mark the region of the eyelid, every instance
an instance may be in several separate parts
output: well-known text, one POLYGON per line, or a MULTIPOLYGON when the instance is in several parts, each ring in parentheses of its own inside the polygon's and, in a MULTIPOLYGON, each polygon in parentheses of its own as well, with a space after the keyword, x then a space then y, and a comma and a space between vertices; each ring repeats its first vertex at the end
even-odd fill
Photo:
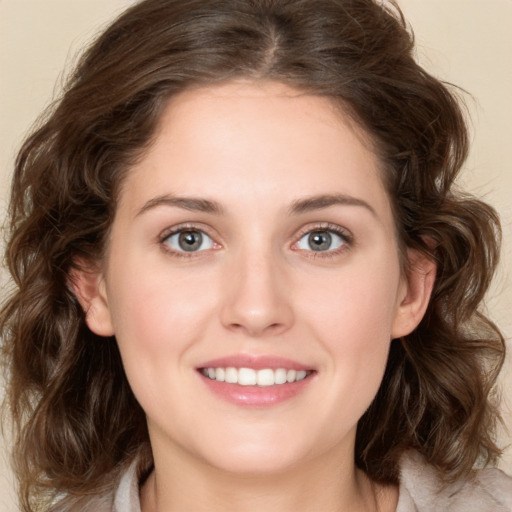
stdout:
POLYGON ((295 238, 298 240, 306 234, 316 231, 331 231, 341 236, 348 240, 346 241, 352 242, 354 237, 351 231, 346 228, 334 223, 326 222, 318 222, 309 224, 301 228, 298 232, 295 238))
MULTIPOLYGON (((337 255, 350 249, 354 244, 354 237, 350 230, 339 225, 327 222, 317 222, 305 226, 300 229, 294 238, 291 248, 296 251, 300 251, 305 253, 309 253, 311 257, 327 257, 337 255), (329 231, 341 237, 345 242, 340 248, 326 251, 318 251, 299 249, 295 246, 304 235, 315 231, 329 231)), ((198 256, 202 253, 218 249, 222 247, 220 243, 216 241, 217 236, 211 233, 211 228, 201 223, 196 223, 186 222, 164 229, 158 236, 157 241, 164 251, 179 257, 191 257, 198 256), (212 240, 214 247, 206 250, 189 252, 174 250, 165 243, 171 236, 184 231, 198 231, 206 235, 212 240)))
POLYGON ((306 253, 308 253, 313 257, 327 257, 334 256, 351 248, 354 244, 354 237, 350 230, 339 225, 327 222, 322 222, 318 223, 310 224, 301 228, 295 237, 295 240, 292 244, 292 249, 306 253), (340 248, 326 251, 318 251, 299 249, 296 247, 299 241, 306 235, 316 231, 326 231, 331 232, 341 237, 345 242, 340 248))
POLYGON ((222 246, 214 239, 216 238, 211 232, 210 228, 201 223, 190 223, 186 222, 166 228, 158 235, 157 240, 158 245, 166 252, 178 257, 185 257, 189 258, 200 255, 211 250, 216 250, 222 246), (199 251, 189 251, 191 252, 176 250, 169 246, 166 242, 172 236, 185 231, 195 231, 200 232, 212 240, 214 246, 210 249, 206 249, 199 251))

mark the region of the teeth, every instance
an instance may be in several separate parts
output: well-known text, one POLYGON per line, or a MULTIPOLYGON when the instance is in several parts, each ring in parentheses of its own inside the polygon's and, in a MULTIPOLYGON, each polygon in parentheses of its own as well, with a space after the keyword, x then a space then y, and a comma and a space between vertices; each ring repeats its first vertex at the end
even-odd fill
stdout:
POLYGON ((234 383, 234 384, 238 383, 238 373, 237 369, 232 367, 228 367, 225 371, 225 382, 230 383, 234 383))
POLYGON ((275 384, 283 384, 287 382, 287 371, 284 369, 280 368, 275 371, 275 384))
POLYGON ((252 386, 256 385, 261 387, 277 385, 296 382, 303 380, 312 372, 303 370, 297 371, 293 369, 288 370, 284 368, 275 369, 264 369, 256 370, 249 368, 236 368, 232 367, 220 368, 205 368, 201 370, 203 375, 213 380, 246 386, 252 386))
POLYGON ((307 372, 303 370, 299 370, 301 371, 297 371, 296 377, 296 381, 298 381, 302 380, 307 376, 307 372))
POLYGON ((262 369, 257 372, 257 382, 258 386, 273 386, 275 382, 275 379, 274 370, 270 369, 262 369))
MULTIPOLYGON (((257 374, 255 370, 247 368, 240 368, 238 371, 238 384, 245 386, 250 385, 256 385, 257 381, 257 374)), ((259 379, 259 371, 258 373, 258 381, 259 379)))

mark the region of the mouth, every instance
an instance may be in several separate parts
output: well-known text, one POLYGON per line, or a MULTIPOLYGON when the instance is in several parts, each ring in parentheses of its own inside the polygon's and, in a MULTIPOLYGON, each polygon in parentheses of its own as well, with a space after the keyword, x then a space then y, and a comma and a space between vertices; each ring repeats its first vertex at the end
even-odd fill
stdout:
POLYGON ((314 372, 311 370, 299 370, 283 368, 279 368, 275 369, 271 368, 256 369, 244 367, 239 368, 233 367, 205 367, 199 369, 203 376, 207 377, 208 379, 229 384, 237 384, 241 386, 252 386, 265 387, 289 384, 301 381, 310 376, 314 372))
POLYGON ((316 370, 291 360, 272 356, 255 356, 241 354, 210 361, 196 368, 207 388, 220 398, 238 406, 265 407, 274 405, 293 398, 299 395, 309 386, 317 372, 316 370))

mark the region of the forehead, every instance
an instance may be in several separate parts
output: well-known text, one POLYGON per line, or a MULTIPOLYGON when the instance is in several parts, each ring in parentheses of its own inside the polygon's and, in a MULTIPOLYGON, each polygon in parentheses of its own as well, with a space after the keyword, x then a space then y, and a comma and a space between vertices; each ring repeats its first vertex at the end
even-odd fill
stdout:
POLYGON ((131 202, 137 203, 163 193, 218 197, 227 201, 240 198, 243 193, 266 200, 293 200, 300 196, 331 193, 350 193, 378 203, 377 208, 385 209, 388 205, 382 181, 381 165, 374 151, 369 137, 342 109, 327 98, 308 94, 280 83, 238 81, 220 85, 185 90, 171 99, 163 112, 152 144, 144 156, 128 175, 125 191, 131 202))
POLYGON ((248 135, 262 127, 274 136, 279 128, 286 129, 290 136, 285 142, 291 144, 294 138, 302 143, 308 136, 313 143, 326 132, 345 131, 358 143, 354 145, 354 150, 361 149, 371 152, 375 156, 373 141, 367 132, 356 122, 342 102, 324 96, 314 95, 279 82, 263 80, 261 81, 238 80, 216 85, 190 88, 172 97, 162 115, 156 133, 156 138, 168 136, 173 132, 189 129, 195 132, 204 129, 209 132, 209 137, 223 134, 223 128, 237 128, 242 130, 248 135), (273 127, 277 130, 269 131, 273 127))

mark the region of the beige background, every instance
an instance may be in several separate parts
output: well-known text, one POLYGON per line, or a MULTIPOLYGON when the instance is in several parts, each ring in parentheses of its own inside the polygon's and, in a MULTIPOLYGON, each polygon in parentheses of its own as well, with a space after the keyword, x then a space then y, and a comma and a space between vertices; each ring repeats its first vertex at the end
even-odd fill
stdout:
MULTIPOLYGON (((509 341, 512 337, 512 209, 510 195, 512 191, 511 149, 512 89, 512 0, 401 0, 400 4, 415 30, 418 47, 418 56, 425 67, 439 77, 461 86, 472 94, 468 101, 473 123, 473 147, 465 172, 464 185, 477 194, 482 195, 499 210, 502 216, 505 238, 502 266, 488 303, 490 314, 502 327, 509 341)), ((0 0, 0 215, 5 206, 11 166, 16 149, 37 115, 52 98, 63 75, 63 69, 71 66, 78 51, 114 16, 131 0, 0 0)), ((14 512, 13 487, 7 467, 5 451, 0 450, 0 511, 14 512)), ((501 381, 507 399, 504 410, 508 425, 512 428, 512 365, 509 359, 501 381)), ((501 466, 512 474, 512 449, 508 449, 501 466)), ((503 444, 511 443, 512 437, 503 433, 503 444)))

